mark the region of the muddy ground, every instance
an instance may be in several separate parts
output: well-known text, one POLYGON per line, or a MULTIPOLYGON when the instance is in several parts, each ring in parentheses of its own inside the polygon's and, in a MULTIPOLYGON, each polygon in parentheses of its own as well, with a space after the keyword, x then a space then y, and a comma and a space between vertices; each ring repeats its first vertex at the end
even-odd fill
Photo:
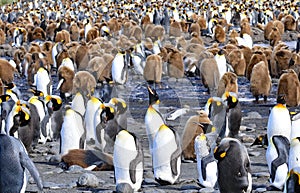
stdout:
MULTIPOLYGON (((182 163, 180 179, 177 184, 168 186, 161 186, 154 181, 151 164, 151 159, 148 147, 148 140, 146 134, 144 122, 144 117, 148 104, 148 94, 146 88, 146 84, 142 77, 134 75, 130 75, 127 85, 117 87, 115 95, 125 99, 129 107, 128 112, 128 130, 133 131, 142 141, 144 152, 144 180, 141 191, 144 192, 184 192, 188 193, 197 192, 210 192, 206 189, 202 189, 197 183, 198 176, 196 163, 182 163)), ((44 145, 40 144, 30 154, 42 177, 44 184, 44 192, 50 193, 75 192, 113 192, 115 188, 113 176, 113 171, 102 171, 94 172, 82 170, 81 168, 73 167, 66 171, 60 168, 58 163, 49 163, 49 158, 58 153, 59 142, 48 142, 44 145), (91 173, 97 176, 99 182, 98 186, 93 188, 77 186, 77 179, 84 173, 91 173)), ((275 97, 277 89, 277 80, 273 80, 273 85, 271 93, 266 104, 261 100, 257 103, 253 102, 253 98, 249 90, 249 81, 244 77, 238 77, 239 93, 243 116, 240 137, 247 149, 250 156, 253 181, 253 192, 266 192, 265 187, 269 185, 268 180, 269 176, 265 156, 265 149, 259 146, 250 147, 250 145, 258 134, 266 133, 266 129, 269 111, 270 108, 275 105, 275 97)), ((186 107, 190 108, 189 112, 174 121, 167 121, 168 124, 173 126, 181 135, 185 124, 190 115, 196 115, 196 111, 204 107, 206 101, 209 97, 199 78, 185 78, 177 80, 168 77, 164 77, 162 87, 156 89, 161 101, 160 110, 165 114, 177 108, 186 107)), ((263 38, 262 31, 258 29, 254 29, 254 39, 255 43, 262 43, 269 44, 261 38, 263 38)), ((285 33, 285 41, 295 41, 297 33, 285 33)), ((28 192, 36 192, 37 189, 31 178, 26 190, 28 192)), ((22 87, 24 84, 23 80, 16 78, 16 82, 22 87)), ((206 45, 209 45, 211 40, 205 39, 206 45)), ((54 83, 57 77, 53 75, 54 83)), ((26 89, 23 86, 25 94, 26 89)))

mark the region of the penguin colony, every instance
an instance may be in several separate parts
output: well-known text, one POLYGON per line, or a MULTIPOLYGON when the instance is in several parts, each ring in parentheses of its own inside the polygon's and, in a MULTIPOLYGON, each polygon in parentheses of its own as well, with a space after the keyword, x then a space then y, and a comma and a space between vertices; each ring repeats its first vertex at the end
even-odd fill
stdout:
POLYGON ((43 187, 39 173, 26 153, 40 144, 50 141, 60 141, 61 166, 66 169, 72 165, 76 165, 95 170, 113 170, 117 192, 131 192, 141 190, 143 179, 143 149, 139 136, 127 130, 132 126, 127 124, 128 105, 125 100, 117 96, 119 86, 131 81, 133 74, 139 77, 148 84, 149 104, 145 116, 145 128, 148 138, 154 178, 161 185, 174 184, 180 181, 181 161, 197 161, 199 187, 217 189, 222 193, 231 192, 251 192, 252 187, 251 164, 246 148, 239 140, 242 109, 238 96, 237 76, 246 76, 250 83, 250 89, 257 104, 261 95, 266 103, 272 86, 271 78, 279 78, 277 103, 271 110, 267 127, 267 142, 266 159, 270 175, 270 190, 280 190, 286 192, 299 192, 300 185, 299 181, 300 173, 298 162, 300 137, 297 131, 299 115, 291 116, 287 107, 297 107, 300 103, 300 93, 299 74, 300 57, 299 50, 300 38, 298 34, 296 49, 292 51, 282 40, 282 36, 286 31, 299 32, 299 1, 234 1, 196 2, 182 1, 150 2, 68 1, 20 1, 2 6, 0 12, 0 108, 1 118, 0 151, 1 163, 12 163, 0 169, 0 192, 24 192, 27 184, 25 167, 33 177, 39 189, 43 187), (203 109, 187 121, 182 136, 167 123, 159 108, 159 95, 155 88, 161 88, 162 77, 171 77, 178 80, 188 76, 200 76, 203 84, 207 89, 208 100, 203 109), (253 27, 262 30, 269 47, 253 46, 253 27), (14 81, 15 76, 22 77, 25 81, 22 86, 30 89, 30 98, 25 100, 14 81), (203 39, 210 39, 211 44, 205 44, 203 39), (53 76, 58 78, 57 85, 53 80, 53 76))

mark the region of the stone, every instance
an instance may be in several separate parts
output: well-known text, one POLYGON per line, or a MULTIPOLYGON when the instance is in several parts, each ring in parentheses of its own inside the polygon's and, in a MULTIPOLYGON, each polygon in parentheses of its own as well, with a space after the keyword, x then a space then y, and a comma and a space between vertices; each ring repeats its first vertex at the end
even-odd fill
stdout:
POLYGON ((82 174, 79 178, 77 182, 78 186, 91 187, 93 187, 94 188, 99 186, 99 182, 98 177, 93 174, 89 173, 85 173, 83 174, 82 174))

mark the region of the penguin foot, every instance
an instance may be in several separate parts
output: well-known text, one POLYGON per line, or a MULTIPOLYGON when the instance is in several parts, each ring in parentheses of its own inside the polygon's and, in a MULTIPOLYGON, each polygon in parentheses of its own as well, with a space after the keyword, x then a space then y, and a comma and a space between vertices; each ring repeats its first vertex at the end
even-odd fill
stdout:
POLYGON ((280 189, 272 185, 271 185, 265 189, 267 189, 267 191, 282 191, 282 189, 280 189))

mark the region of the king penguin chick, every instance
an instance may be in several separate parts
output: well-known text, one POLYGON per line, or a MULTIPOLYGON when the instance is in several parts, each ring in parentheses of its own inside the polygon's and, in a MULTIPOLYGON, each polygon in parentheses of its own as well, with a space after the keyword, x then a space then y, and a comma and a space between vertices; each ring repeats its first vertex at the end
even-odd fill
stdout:
POLYGON ((117 134, 114 146, 113 161, 115 174, 116 188, 117 192, 122 192, 123 187, 127 186, 123 184, 128 184, 132 190, 137 191, 141 188, 141 184, 143 180, 143 156, 142 147, 138 138, 132 133, 126 130, 122 130, 117 134))
POLYGON ((206 137, 204 133, 199 134, 195 139, 195 145, 194 147, 197 159, 198 179, 199 182, 201 186, 205 187, 214 188, 215 185, 217 181, 217 163, 215 159, 208 146, 206 137))
POLYGON ((173 184, 178 180, 180 174, 181 158, 181 148, 180 139, 178 135, 177 131, 163 124, 158 130, 153 141, 152 157, 153 163, 153 168, 155 180, 162 185, 173 184))
POLYGON ((149 98, 149 106, 145 115, 145 120, 146 130, 149 142, 149 147, 151 152, 153 148, 153 141, 158 130, 159 130, 160 126, 164 124, 165 122, 160 112, 159 111, 158 106, 160 102, 159 99, 159 97, 155 89, 151 89, 148 85, 147 90, 148 88, 149 98))
POLYGON ((1 174, 0 183, 0 192, 25 192, 28 180, 28 176, 25 170, 28 170, 31 175, 36 183, 39 190, 42 191, 43 187, 42 181, 38 171, 31 159, 29 157, 26 150, 21 142, 17 139, 8 135, 0 134, 0 146, 1 152, 0 156, 1 164, 0 176, 1 174))

